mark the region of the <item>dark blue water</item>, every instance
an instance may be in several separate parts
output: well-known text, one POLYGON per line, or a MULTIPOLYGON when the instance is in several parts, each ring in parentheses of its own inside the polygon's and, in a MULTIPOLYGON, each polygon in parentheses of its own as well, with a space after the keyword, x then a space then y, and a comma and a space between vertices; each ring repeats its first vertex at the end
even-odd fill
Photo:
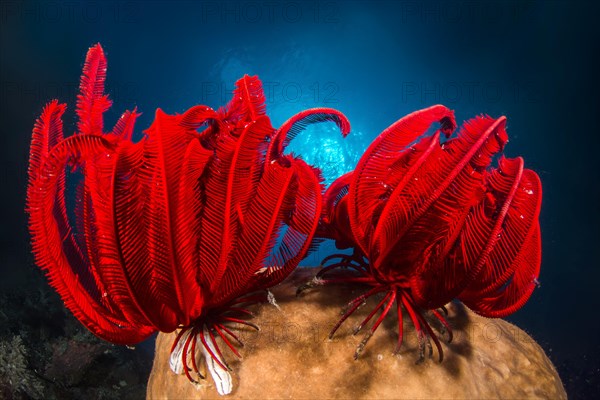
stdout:
MULTIPOLYGON (((599 8, 591 3, 557 2, 344 2, 340 1, 226 2, 137 2, 43 3, 4 1, 0 4, 1 150, 2 222, 0 232, 2 286, 21 286, 31 265, 23 206, 30 130, 44 103, 57 96, 71 107, 65 118, 66 132, 74 131, 74 100, 85 53, 90 45, 101 41, 109 60, 107 88, 115 103, 105 119, 110 126, 124 109, 136 106, 144 113, 138 123, 139 130, 149 126, 157 106, 172 114, 199 103, 217 107, 227 102, 235 81, 245 73, 259 75, 265 85, 268 112, 275 127, 300 110, 312 107, 334 107, 345 113, 352 123, 352 134, 343 141, 333 126, 325 125, 310 130, 295 142, 292 149, 323 168, 328 179, 349 169, 374 137, 403 114, 440 102, 454 109, 459 122, 481 113, 507 116, 510 141, 505 151, 508 156, 524 156, 527 166, 540 174, 545 192, 541 220, 544 248, 540 287, 527 305, 509 319, 528 331, 544 348, 557 367, 572 398, 584 398, 600 391, 598 295, 600 276, 600 190, 597 143, 600 34, 597 19, 599 8)), ((304 262, 315 265, 322 253, 304 262)))

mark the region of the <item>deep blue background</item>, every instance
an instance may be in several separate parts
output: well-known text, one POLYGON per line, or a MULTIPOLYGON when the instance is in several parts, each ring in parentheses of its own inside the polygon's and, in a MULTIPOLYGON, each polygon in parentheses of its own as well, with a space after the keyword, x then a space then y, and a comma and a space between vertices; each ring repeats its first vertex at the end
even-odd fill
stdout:
MULTIPOLYGON (((454 109, 459 122, 480 113, 507 116, 510 141, 505 152, 508 156, 524 155, 527 166, 540 173, 545 193, 541 218, 543 241, 542 285, 526 306, 509 319, 528 331, 541 344, 558 367, 571 396, 582 397, 599 392, 600 320, 597 316, 600 274, 600 183, 598 177, 599 60, 600 40, 597 17, 599 9, 591 3, 543 2, 454 3, 305 1, 263 2, 137 2, 41 3, 5 1, 0 3, 1 91, 0 95, 2 219, 0 230, 0 269, 3 287, 21 285, 32 266, 23 208, 29 140, 32 124, 46 102, 56 96, 70 105, 64 122, 67 133, 73 132, 75 95, 85 54, 90 45, 101 41, 109 59, 107 89, 115 102, 105 121, 111 126, 122 110, 136 106, 144 113, 138 124, 138 133, 149 125, 157 106, 172 114, 199 103, 217 107, 225 103, 236 79, 245 73, 258 74, 265 84, 268 112, 275 126, 302 109, 319 106, 337 107, 352 121, 353 133, 343 142, 329 125, 314 130, 294 143, 294 150, 321 164, 329 176, 348 169, 373 138, 402 115, 440 102, 454 109), (330 150, 315 154, 313 148, 330 150)), ((307 261, 316 264, 318 256, 307 261)))

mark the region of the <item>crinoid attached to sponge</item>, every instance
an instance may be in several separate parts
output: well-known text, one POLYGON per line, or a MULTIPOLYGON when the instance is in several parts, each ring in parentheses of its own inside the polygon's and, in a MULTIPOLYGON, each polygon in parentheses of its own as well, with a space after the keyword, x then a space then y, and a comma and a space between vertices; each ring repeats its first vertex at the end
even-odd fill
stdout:
POLYGON ((418 335, 420 361, 424 358, 426 344, 432 353, 431 339, 437 348, 440 361, 444 358, 440 341, 425 317, 428 313, 452 339, 450 326, 444 316, 444 305, 457 298, 478 314, 488 317, 502 317, 513 313, 525 304, 536 286, 541 262, 541 244, 538 218, 541 204, 541 183, 535 172, 524 168, 523 158, 499 158, 498 168, 490 168, 494 156, 501 152, 508 139, 505 129, 505 118, 477 117, 466 122, 456 137, 449 138, 456 126, 453 112, 440 104, 411 114, 397 121, 374 140, 359 161, 354 171, 338 178, 325 193, 323 216, 317 236, 334 239, 338 248, 353 248, 353 255, 333 255, 323 260, 326 265, 312 281, 300 287, 299 293, 309 287, 350 282, 366 284, 372 288, 351 302, 331 332, 331 337, 344 321, 368 298, 376 295, 383 296, 375 308, 355 330, 355 335, 381 311, 355 352, 357 358, 386 315, 396 308, 399 334, 395 352, 400 350, 403 339, 403 308, 408 313, 418 335), (426 135, 428 128, 437 121, 441 125, 433 135, 426 135), (441 141, 442 134, 449 139, 441 141))
POLYGON ((246 306, 265 298, 265 290, 283 280, 309 251, 322 209, 322 184, 319 170, 283 152, 289 140, 309 123, 333 120, 347 135, 350 125, 339 112, 329 109, 312 109, 295 116, 277 131, 267 118, 261 82, 255 77, 245 76, 238 81, 230 103, 216 111, 206 106, 194 106, 182 114, 170 115, 157 109, 154 121, 141 141, 132 142, 137 110, 125 111, 112 130, 104 131, 103 115, 112 103, 104 92, 106 61, 101 45, 94 45, 87 54, 76 109, 79 120, 76 134, 64 138, 62 121, 65 105, 52 100, 36 122, 31 143, 27 208, 35 260, 64 301, 65 305, 94 335, 114 343, 131 345, 142 341, 157 331, 178 333, 172 348, 171 368, 195 381, 194 373, 201 377, 198 361, 201 352, 221 394, 232 392, 232 382, 218 341, 239 356, 234 343, 240 343, 234 329, 241 326, 259 328, 246 318, 251 315, 246 306), (76 185, 73 203, 66 194, 76 185))

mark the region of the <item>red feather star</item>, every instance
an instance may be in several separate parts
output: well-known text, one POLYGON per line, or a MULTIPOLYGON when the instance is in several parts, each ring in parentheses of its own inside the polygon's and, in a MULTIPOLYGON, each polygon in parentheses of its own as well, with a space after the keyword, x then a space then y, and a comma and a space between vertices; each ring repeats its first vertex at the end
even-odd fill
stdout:
MULTIPOLYGON (((197 373, 196 346, 200 345, 210 369, 229 370, 216 343, 218 337, 235 355, 240 356, 232 342, 240 342, 228 325, 240 324, 258 328, 242 316, 250 314, 244 306, 264 298, 264 290, 282 281, 308 252, 321 215, 322 189, 320 172, 300 159, 282 153, 290 140, 309 123, 333 120, 345 134, 351 129, 345 117, 335 110, 323 108, 303 111, 275 131, 265 113, 265 99, 259 78, 246 76, 238 81, 230 104, 216 111, 206 106, 195 106, 180 115, 169 115, 158 109, 152 124, 141 141, 135 143, 131 140, 137 113, 135 109, 124 113, 110 132, 104 132, 103 113, 112 105, 104 91, 106 60, 100 44, 89 49, 84 66, 76 110, 79 121, 76 134, 64 139, 61 119, 66 105, 53 101, 45 107, 35 126, 31 143, 27 207, 34 256, 67 307, 89 330, 102 339, 119 344, 136 344, 157 331, 168 332, 180 329, 172 348, 171 367, 191 379, 189 361, 197 373), (67 166, 82 173, 76 192, 75 224, 70 224, 67 197, 67 166)), ((230 383, 218 382, 221 394, 231 391, 230 383)))
POLYGON ((541 203, 541 184, 537 174, 523 167, 523 159, 500 158, 498 168, 489 168, 493 157, 501 151, 508 139, 505 129, 506 118, 477 117, 466 122, 456 137, 441 141, 441 134, 448 138, 456 127, 453 112, 440 104, 411 114, 394 123, 377 137, 362 156, 355 169, 334 181, 325 194, 323 215, 317 236, 334 239, 338 248, 353 248, 353 255, 338 254, 327 257, 322 264, 338 260, 323 268, 312 281, 300 287, 297 292, 313 286, 352 282, 370 285, 371 289, 352 301, 330 333, 331 338, 346 319, 372 295, 383 296, 375 308, 355 330, 356 335, 381 310, 379 317, 374 322, 355 352, 356 359, 396 302, 399 334, 396 351, 400 350, 403 338, 402 308, 408 313, 418 335, 421 361, 427 344, 432 355, 431 339, 437 347, 440 362, 443 358, 442 347, 425 316, 428 309, 441 326, 440 331, 452 337, 450 326, 442 314, 445 304, 456 298, 479 314, 488 317, 505 317, 523 306, 538 283, 541 260, 541 241, 538 221, 541 203), (440 127, 433 135, 423 136, 431 125, 439 121, 440 127))

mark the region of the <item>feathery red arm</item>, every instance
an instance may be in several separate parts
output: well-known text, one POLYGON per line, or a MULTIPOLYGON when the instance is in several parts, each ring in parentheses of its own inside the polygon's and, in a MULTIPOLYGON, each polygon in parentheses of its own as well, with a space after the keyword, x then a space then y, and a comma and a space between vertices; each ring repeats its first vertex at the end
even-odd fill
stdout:
POLYGON ((209 286, 212 293, 231 290, 221 286, 221 280, 229 265, 231 252, 236 246, 240 225, 240 216, 245 207, 252 189, 248 184, 255 180, 250 178, 255 170, 256 163, 262 161, 264 154, 261 150, 267 136, 272 130, 268 117, 262 117, 255 121, 247 123, 237 135, 228 133, 220 135, 214 159, 208 172, 205 187, 206 201, 201 223, 200 269, 203 282, 209 286))
POLYGON ((268 164, 272 160, 282 155, 285 149, 294 138, 308 126, 312 124, 324 122, 334 122, 338 127, 343 137, 346 137, 350 131, 350 123, 344 114, 334 109, 328 108, 313 108, 301 112, 288 119, 274 134, 267 151, 266 162, 268 164))
POLYGON ((80 82, 80 93, 77 97, 77 107, 76 112, 79 118, 78 127, 78 133, 83 134, 103 134, 103 113, 110 108, 112 102, 108 99, 108 95, 104 95, 104 83, 106 78, 107 64, 103 49, 99 44, 97 44, 88 50, 80 82))
POLYGON ((179 192, 179 199, 177 203, 175 237, 176 253, 180 267, 180 278, 184 289, 180 296, 183 317, 181 324, 188 325, 201 314, 204 300, 202 290, 197 280, 197 269, 199 264, 198 251, 200 232, 200 216, 203 206, 201 199, 202 191, 200 180, 209 163, 213 153, 202 147, 198 140, 193 140, 188 144, 183 158, 179 192))
POLYGON ((218 111, 222 120, 229 123, 234 126, 240 122, 244 123, 257 120, 260 116, 265 115, 266 107, 265 102, 265 98, 261 82, 257 76, 245 75, 236 82, 236 87, 233 93, 232 100, 223 108, 218 111))
POLYGON ((465 233, 470 241, 463 241, 466 253, 476 253, 471 247, 477 245, 476 237, 485 238, 487 245, 479 261, 482 266, 467 288, 459 297, 465 304, 475 311, 487 317, 502 317, 510 314, 518 309, 527 301, 536 285, 541 263, 541 240, 538 221, 541 204, 541 184, 538 176, 531 170, 523 169, 523 159, 500 159, 499 168, 492 171, 487 179, 488 195, 479 205, 473 219, 465 233))
POLYGON ((283 218, 285 214, 291 212, 291 187, 294 182, 294 169, 282 167, 276 163, 266 165, 252 202, 249 206, 232 263, 238 267, 228 269, 223 278, 223 289, 215 301, 228 297, 236 297, 242 294, 233 291, 237 286, 241 286, 239 291, 243 293, 251 288, 260 289, 255 283, 257 273, 265 273, 260 271, 274 246, 283 224, 283 218))
POLYGON ((50 283, 61 296, 65 304, 88 329, 98 336, 115 343, 129 344, 141 341, 153 332, 153 328, 145 325, 129 326, 117 326, 106 315, 110 315, 109 310, 103 308, 98 299, 93 298, 86 288, 82 287, 78 278, 78 270, 87 267, 83 265, 74 265, 69 262, 63 249, 61 236, 51 210, 54 206, 59 172, 70 162, 77 164, 96 156, 114 151, 111 143, 98 136, 78 135, 65 140, 55 146, 48 156, 41 172, 34 180, 28 191, 28 210, 30 214, 30 227, 33 249, 38 265, 47 272, 50 283))
POLYGON ((136 119, 142 114, 137 112, 137 107, 132 111, 125 111, 119 119, 116 124, 111 133, 116 136, 126 141, 131 141, 135 124, 136 119))
POLYGON ((267 270, 262 279, 260 285, 266 288, 279 283, 291 273, 310 250, 322 211, 322 178, 318 170, 310 166, 300 159, 291 159, 291 167, 295 173, 296 185, 297 189, 294 195, 290 217, 285 219, 288 226, 280 242, 272 251, 271 261, 267 263, 267 270))
POLYGON ((387 174, 387 169, 390 165, 390 160, 396 159, 399 155, 399 151, 413 142, 424 133, 433 122, 440 122, 442 131, 448 136, 453 131, 456 125, 453 112, 444 106, 437 105, 426 109, 414 112, 401 119, 382 132, 371 144, 360 159, 354 171, 354 177, 349 189, 348 206, 351 227, 359 248, 367 255, 369 245, 367 239, 371 224, 370 217, 378 204, 377 198, 388 190, 384 186, 382 180, 387 174))

